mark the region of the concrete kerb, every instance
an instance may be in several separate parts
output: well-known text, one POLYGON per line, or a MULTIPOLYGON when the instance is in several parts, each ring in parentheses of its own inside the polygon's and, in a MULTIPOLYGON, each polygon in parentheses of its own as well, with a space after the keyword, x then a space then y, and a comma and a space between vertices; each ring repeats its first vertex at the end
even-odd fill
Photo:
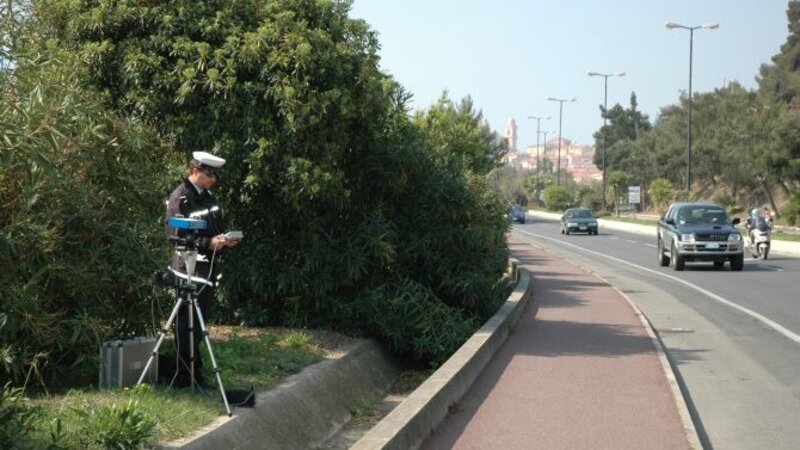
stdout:
POLYGON ((249 449, 307 449, 319 446, 339 430, 351 417, 351 411, 359 400, 383 394, 399 375, 399 369, 394 359, 384 347, 374 340, 364 340, 356 344, 343 355, 308 367, 299 373, 289 377, 279 387, 257 394, 255 408, 234 408, 234 416, 230 418, 221 418, 195 435, 160 447, 164 449, 224 449, 228 450, 249 449))
MULTIPOLYGON (((605 219, 598 219, 598 224, 601 230, 603 228, 628 232, 651 237, 655 243, 656 236, 656 227, 651 225, 634 224, 605 219)), ((776 240, 772 239, 770 253, 780 253, 785 255, 800 256, 800 242, 776 240)), ((529 210, 528 214, 532 216, 557 221, 561 219, 561 214, 547 212, 535 210, 529 210)))
POLYGON ((416 449, 445 418, 451 406, 460 400, 507 338, 518 321, 525 306, 533 295, 530 275, 526 270, 517 268, 518 263, 514 261, 512 273, 516 272, 519 279, 515 288, 499 311, 491 318, 433 374, 388 415, 374 427, 353 446, 350 450, 381 449, 416 449))

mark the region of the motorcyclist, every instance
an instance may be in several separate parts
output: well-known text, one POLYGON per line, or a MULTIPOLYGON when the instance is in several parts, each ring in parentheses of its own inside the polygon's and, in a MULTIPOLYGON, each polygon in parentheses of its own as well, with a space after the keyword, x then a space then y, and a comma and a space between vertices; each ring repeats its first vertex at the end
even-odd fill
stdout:
POLYGON ((769 208, 768 207, 764 207, 762 211, 763 211, 763 216, 770 228, 772 228, 773 222, 773 215, 769 208))
POLYGON ((758 208, 752 208, 749 212, 749 216, 746 221, 745 225, 750 245, 753 249, 753 255, 755 256, 760 253, 755 250, 756 240, 756 229, 761 233, 759 233, 762 237, 766 236, 767 249, 764 254, 765 259, 768 251, 769 241, 769 232, 772 228, 772 216, 768 208, 763 208, 763 210, 759 210, 758 208))

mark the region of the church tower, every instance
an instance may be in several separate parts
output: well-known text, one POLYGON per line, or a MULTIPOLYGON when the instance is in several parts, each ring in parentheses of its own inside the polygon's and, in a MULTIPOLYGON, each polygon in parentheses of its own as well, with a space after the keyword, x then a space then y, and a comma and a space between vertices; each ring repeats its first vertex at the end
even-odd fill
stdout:
POLYGON ((510 118, 507 124, 505 132, 505 136, 508 147, 508 153, 517 153, 517 126, 513 118, 510 118))

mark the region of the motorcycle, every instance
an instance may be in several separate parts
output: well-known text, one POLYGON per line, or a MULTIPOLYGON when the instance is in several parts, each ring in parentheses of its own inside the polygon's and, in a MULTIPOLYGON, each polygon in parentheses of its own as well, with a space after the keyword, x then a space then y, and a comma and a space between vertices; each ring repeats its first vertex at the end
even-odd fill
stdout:
POLYGON ((760 215, 757 210, 753 210, 749 218, 747 219, 746 226, 748 238, 748 245, 752 257, 758 259, 762 259, 766 260, 768 256, 770 248, 772 225, 771 218, 766 218, 760 215))

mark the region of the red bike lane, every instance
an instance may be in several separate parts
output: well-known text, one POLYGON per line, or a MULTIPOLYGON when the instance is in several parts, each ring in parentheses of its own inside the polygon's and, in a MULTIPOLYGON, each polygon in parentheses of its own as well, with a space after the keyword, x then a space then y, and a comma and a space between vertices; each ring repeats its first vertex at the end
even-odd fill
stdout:
POLYGON ((690 423, 685 429, 679 410, 683 404, 676 401, 654 344, 633 308, 621 294, 602 279, 521 239, 509 236, 510 251, 532 275, 534 299, 525 309, 515 330, 464 396, 421 448, 434 449, 688 449, 692 440, 690 423))

